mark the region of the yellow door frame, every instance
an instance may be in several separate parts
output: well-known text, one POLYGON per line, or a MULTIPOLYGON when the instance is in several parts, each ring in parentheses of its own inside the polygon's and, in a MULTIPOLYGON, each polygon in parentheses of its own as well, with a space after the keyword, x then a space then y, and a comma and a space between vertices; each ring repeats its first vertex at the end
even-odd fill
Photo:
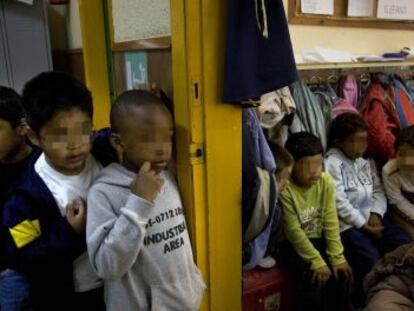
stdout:
POLYGON ((208 289, 201 310, 241 310, 241 109, 236 106, 227 105, 221 102, 225 45, 226 13, 226 1, 216 0, 171 0, 172 20, 172 43, 174 102, 177 131, 177 148, 178 176, 192 233, 193 245, 197 262, 208 285, 208 289))
POLYGON ((78 0, 80 17, 82 42, 84 66, 85 72, 86 83, 92 94, 94 105, 94 126, 98 128, 109 126, 109 117, 111 101, 110 100, 110 90, 108 69, 107 62, 107 51, 105 39, 105 33, 103 9, 103 4, 102 0, 78 0))

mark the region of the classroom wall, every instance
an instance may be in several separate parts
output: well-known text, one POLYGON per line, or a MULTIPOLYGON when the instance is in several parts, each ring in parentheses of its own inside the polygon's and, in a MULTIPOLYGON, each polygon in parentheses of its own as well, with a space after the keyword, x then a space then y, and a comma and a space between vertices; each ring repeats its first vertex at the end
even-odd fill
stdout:
MULTIPOLYGON (((295 53, 313 49, 315 46, 319 46, 361 54, 378 54, 390 51, 398 51, 405 46, 414 46, 414 30, 401 30, 403 29, 394 30, 361 28, 339 27, 315 26, 291 25, 289 26, 293 47, 295 53)), ((283 0, 287 12, 288 0, 283 0)))
POLYGON ((171 35, 170 18, 170 0, 112 0, 112 7, 114 30, 114 42, 120 42, 166 36, 171 35))

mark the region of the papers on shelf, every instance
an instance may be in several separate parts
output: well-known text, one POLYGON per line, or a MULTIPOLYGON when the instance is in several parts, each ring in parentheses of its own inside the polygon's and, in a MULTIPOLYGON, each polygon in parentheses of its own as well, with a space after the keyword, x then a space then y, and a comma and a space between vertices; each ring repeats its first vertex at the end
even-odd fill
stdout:
POLYGON ((307 14, 314 14, 329 15, 333 15, 334 11, 334 1, 332 0, 301 0, 301 12, 307 14))
POLYGON ((372 0, 348 0, 348 8, 347 15, 351 17, 369 17, 374 15, 374 1, 372 0))
POLYGON ((414 0, 379 0, 378 3, 377 17, 382 19, 401 20, 414 20, 414 0))
POLYGON ((301 53, 301 58, 303 61, 303 63, 336 63, 353 62, 357 60, 351 53, 325 48, 320 47, 316 47, 313 51, 306 51, 301 53))

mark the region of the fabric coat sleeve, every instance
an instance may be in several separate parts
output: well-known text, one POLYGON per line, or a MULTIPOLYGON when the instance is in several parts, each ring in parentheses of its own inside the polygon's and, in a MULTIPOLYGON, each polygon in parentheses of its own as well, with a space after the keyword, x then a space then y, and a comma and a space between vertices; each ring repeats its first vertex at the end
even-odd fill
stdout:
POLYGON ((367 123, 369 128, 368 137, 369 146, 368 147, 368 152, 373 155, 386 159, 391 159, 394 155, 394 143, 396 139, 392 132, 395 131, 395 126, 390 124, 386 117, 387 113, 383 107, 381 103, 376 102, 371 105, 371 109, 368 115, 367 113, 364 118, 367 123))
POLYGON ((412 222, 414 222, 414 205, 410 201, 406 199, 401 190, 401 186, 397 180, 397 179, 392 176, 390 176, 383 171, 383 180, 386 193, 390 204, 394 206, 402 213, 412 222))
POLYGON ((327 253, 329 257, 330 263, 334 266, 346 262, 345 258, 343 254, 344 250, 341 240, 340 235, 339 224, 336 207, 334 186, 332 181, 328 174, 326 175, 325 196, 325 208, 323 222, 323 228, 326 241, 327 249, 327 253))
POLYGON ((378 214, 382 217, 383 217, 387 210, 387 202, 383 186, 377 172, 374 162, 370 159, 369 164, 371 168, 371 171, 373 183, 373 192, 372 199, 373 205, 370 212, 378 214))
POLYGON ((86 250, 85 236, 76 233, 72 228, 64 216, 46 225, 40 221, 39 208, 33 208, 31 200, 20 194, 16 194, 9 199, 5 204, 3 212, 2 229, 5 235, 4 246, 4 254, 11 266, 12 267, 21 271, 39 273, 39 271, 49 270, 63 261, 73 261, 86 250))
POLYGON ((336 200, 336 206, 340 219, 344 222, 357 228, 361 228, 365 223, 365 219, 359 210, 355 209, 348 199, 347 196, 342 175, 340 163, 333 158, 329 156, 325 161, 325 167, 327 171, 331 176, 333 180, 335 188, 336 200))
POLYGON ((87 240, 89 257, 96 272, 103 280, 115 281, 121 279, 130 269, 135 262, 139 253, 142 248, 149 214, 153 204, 133 194, 130 194, 124 206, 121 207, 119 215, 114 211, 107 196, 107 192, 93 186, 88 195, 88 209, 87 240))
POLYGON ((306 262, 311 263, 311 269, 317 269, 327 265, 319 252, 313 245, 306 234, 301 227, 296 211, 288 191, 285 191, 281 194, 280 199, 284 209, 284 231, 285 235, 288 240, 292 245, 301 258, 306 262))

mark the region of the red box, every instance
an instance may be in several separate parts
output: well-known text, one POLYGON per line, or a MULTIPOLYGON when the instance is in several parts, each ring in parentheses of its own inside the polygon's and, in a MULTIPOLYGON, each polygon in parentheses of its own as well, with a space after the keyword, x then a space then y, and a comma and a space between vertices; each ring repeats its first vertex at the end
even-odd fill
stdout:
POLYGON ((264 269, 258 268, 248 271, 243 272, 243 286, 242 309, 244 311, 288 311, 293 310, 292 298, 293 288, 292 280, 287 271, 280 267, 275 267, 271 269, 264 269))

